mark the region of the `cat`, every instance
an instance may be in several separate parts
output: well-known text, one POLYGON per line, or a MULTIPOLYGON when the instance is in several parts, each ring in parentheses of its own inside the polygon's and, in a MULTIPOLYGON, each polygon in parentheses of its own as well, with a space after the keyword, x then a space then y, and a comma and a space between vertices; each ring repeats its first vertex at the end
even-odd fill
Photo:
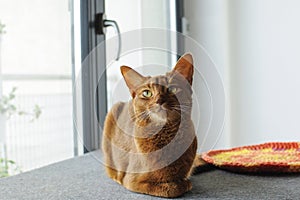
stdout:
POLYGON ((184 54, 177 62, 173 70, 164 75, 151 77, 149 76, 145 77, 140 74, 131 68, 126 66, 121 66, 121 72, 130 92, 132 98, 128 103, 120 102, 114 105, 106 117, 102 140, 102 152, 103 150, 106 171, 108 176, 129 190, 139 193, 162 197, 178 197, 191 190, 192 186, 189 178, 195 168, 201 165, 201 161, 200 156, 196 154, 197 148, 197 140, 191 116, 192 102, 192 85, 194 69, 192 54, 184 54))

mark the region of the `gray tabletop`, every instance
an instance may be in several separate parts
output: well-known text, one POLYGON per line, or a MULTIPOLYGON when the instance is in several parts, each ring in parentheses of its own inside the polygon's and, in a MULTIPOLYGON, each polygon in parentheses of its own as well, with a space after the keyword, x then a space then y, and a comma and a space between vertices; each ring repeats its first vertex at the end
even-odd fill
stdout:
MULTIPOLYGON (((118 184, 108 178, 105 174, 104 168, 91 153, 83 156, 68 160, 15 176, 0 179, 0 199, 6 200, 15 199, 21 200, 22 199, 86 199, 90 200, 97 199, 159 199, 151 196, 134 193, 127 190, 118 184)), ((213 171, 204 172, 192 177, 193 189, 180 198, 183 199, 271 199, 293 199, 297 200, 300 199, 300 175, 276 175, 278 176, 246 175, 236 174, 220 170, 211 170, 213 171)))

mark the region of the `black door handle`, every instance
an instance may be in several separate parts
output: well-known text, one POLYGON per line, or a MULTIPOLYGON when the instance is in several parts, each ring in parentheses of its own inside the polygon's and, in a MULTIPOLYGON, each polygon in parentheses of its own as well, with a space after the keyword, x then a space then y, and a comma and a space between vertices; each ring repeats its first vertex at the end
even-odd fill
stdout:
POLYGON ((100 13, 96 15, 96 19, 95 26, 96 34, 102 35, 105 34, 104 29, 107 27, 113 27, 118 38, 118 48, 116 58, 117 62, 119 60, 121 52, 121 46, 122 48, 121 42, 122 44, 120 30, 118 25, 116 21, 112 20, 110 20, 104 19, 104 14, 102 13, 100 13))

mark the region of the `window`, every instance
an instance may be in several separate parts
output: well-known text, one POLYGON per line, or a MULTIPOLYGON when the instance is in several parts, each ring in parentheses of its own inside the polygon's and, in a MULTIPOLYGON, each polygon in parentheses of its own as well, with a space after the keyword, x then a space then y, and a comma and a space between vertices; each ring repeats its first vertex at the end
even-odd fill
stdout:
POLYGON ((0 20, 2 24, 0 34, 0 119, 0 173, 4 176, 26 171, 72 157, 76 154, 77 141, 74 140, 73 127, 72 71, 72 11, 73 5, 67 0, 48 0, 36 1, 20 0, 14 1, 0 0, 0 20))

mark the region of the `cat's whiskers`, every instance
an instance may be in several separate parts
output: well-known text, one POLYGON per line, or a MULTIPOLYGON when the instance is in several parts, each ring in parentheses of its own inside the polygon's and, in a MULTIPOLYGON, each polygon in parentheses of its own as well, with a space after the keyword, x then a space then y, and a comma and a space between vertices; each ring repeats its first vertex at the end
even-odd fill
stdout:
POLYGON ((141 121, 149 119, 149 111, 147 110, 137 113, 134 113, 133 117, 132 115, 131 117, 133 121, 141 121))
POLYGON ((179 112, 180 111, 184 113, 190 112, 191 106, 181 105, 174 105, 170 107, 173 109, 175 109, 173 110, 179 112))

